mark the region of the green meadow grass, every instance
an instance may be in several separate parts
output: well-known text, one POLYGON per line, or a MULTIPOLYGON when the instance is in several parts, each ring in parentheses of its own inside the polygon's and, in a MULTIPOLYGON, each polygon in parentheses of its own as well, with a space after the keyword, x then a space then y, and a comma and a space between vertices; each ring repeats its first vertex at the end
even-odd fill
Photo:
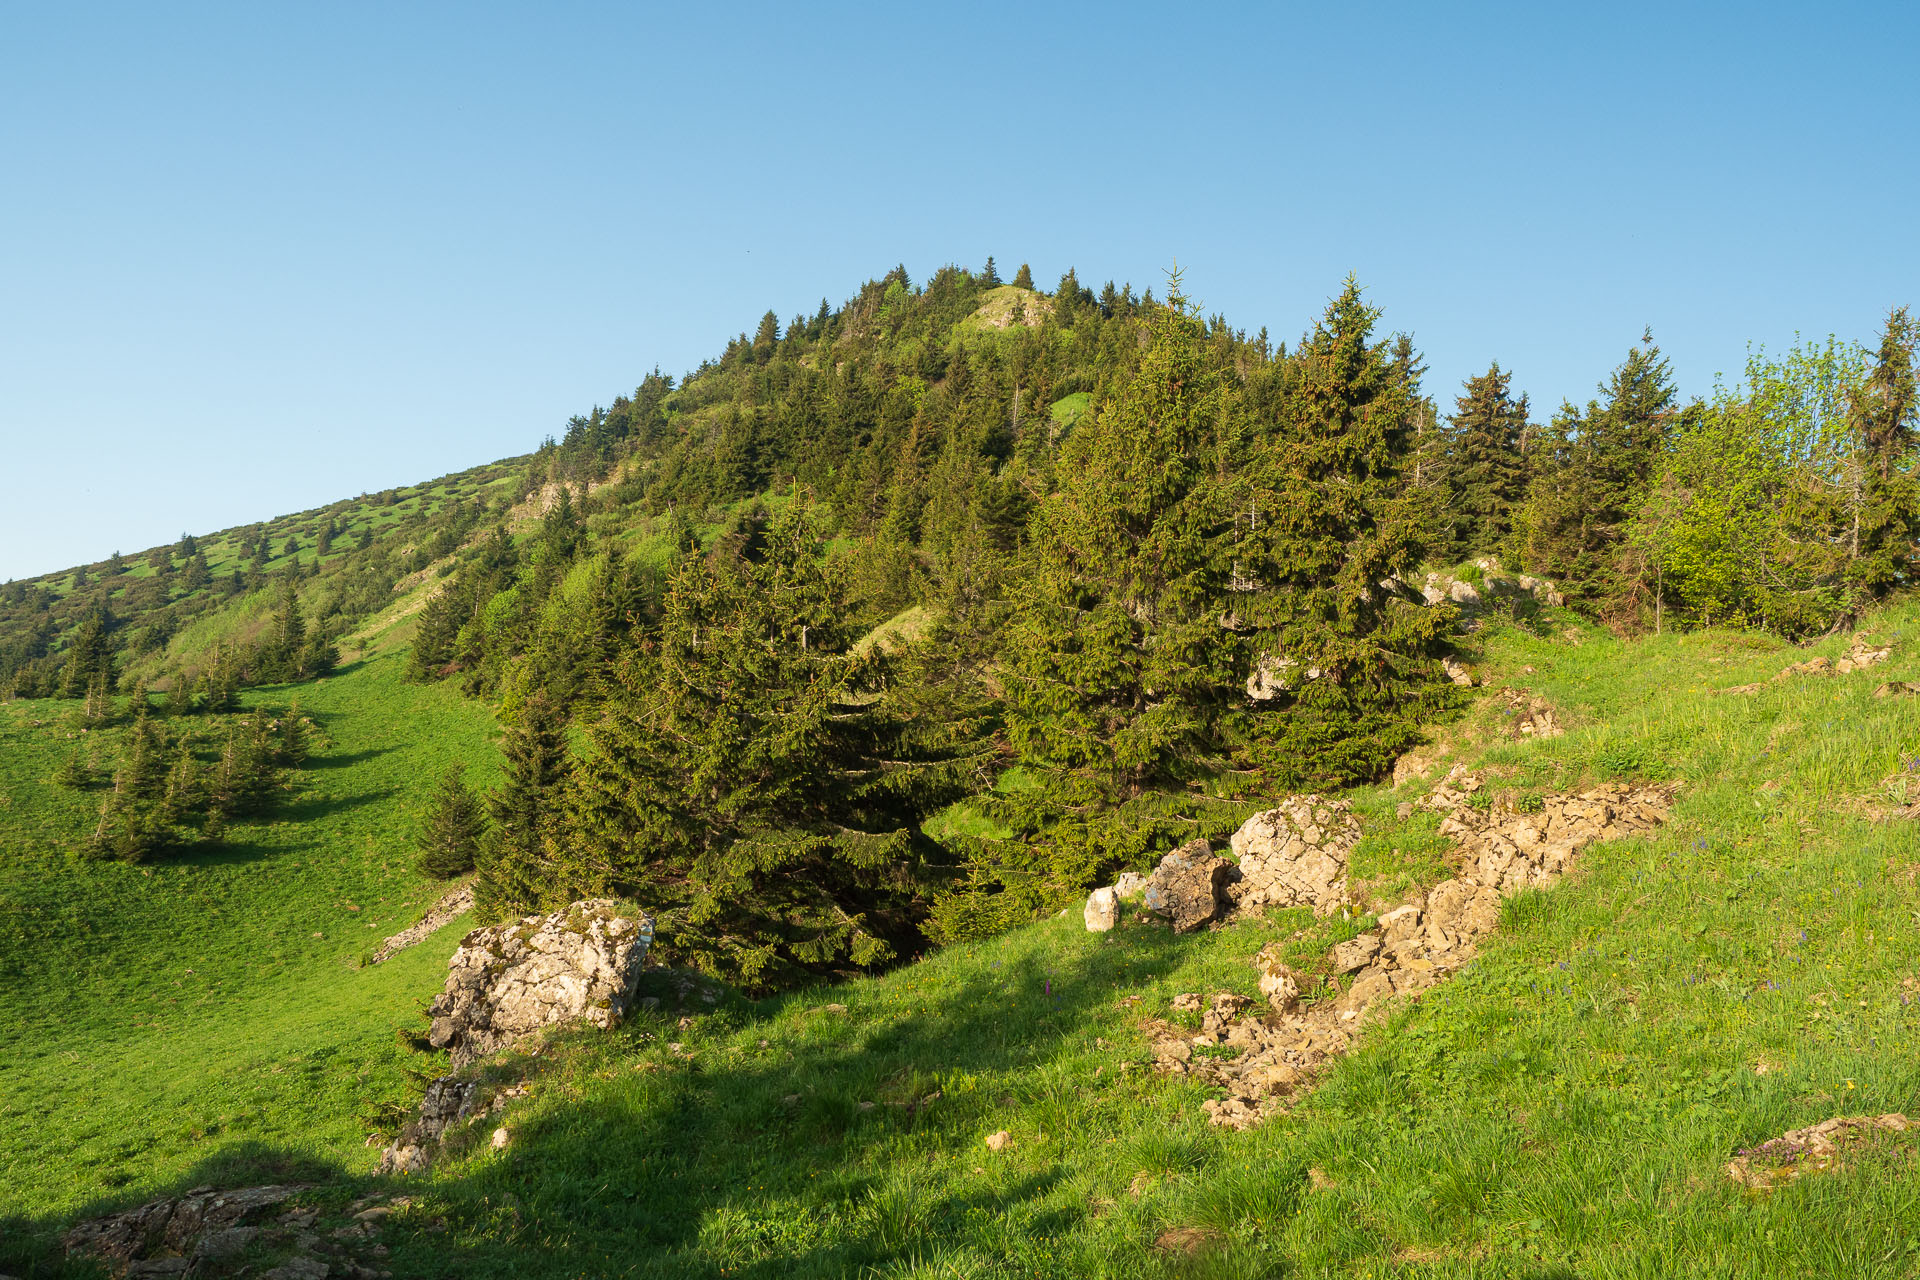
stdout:
MULTIPOLYGON (((925 957, 888 974, 683 1018, 671 1002, 610 1034, 571 1034, 519 1063, 532 1094, 462 1135, 386 1234, 397 1276, 1044 1276, 1911 1277, 1920 1271, 1920 1139, 1894 1134, 1861 1145, 1835 1170, 1756 1197, 1723 1175, 1735 1150, 1834 1115, 1920 1110, 1920 849, 1900 804, 1920 746, 1920 700, 1871 696, 1883 679, 1920 679, 1920 609, 1904 605, 1872 620, 1895 659, 1864 674, 1792 679, 1744 696, 1713 691, 1767 678, 1809 652, 1728 632, 1621 642, 1589 628, 1543 636, 1499 624, 1473 637, 1480 671, 1553 701, 1569 731, 1552 741, 1509 741, 1495 696, 1435 735, 1513 798, 1616 779, 1677 783, 1680 799, 1657 837, 1592 847, 1561 885, 1515 897, 1469 971, 1392 1015, 1287 1114, 1243 1135, 1205 1125, 1202 1085, 1153 1077, 1139 1024, 1184 990, 1255 992, 1250 956, 1276 938, 1303 964, 1362 923, 1285 913, 1186 938, 1138 925, 1090 936, 1073 915, 925 957), (485 1139, 502 1122, 513 1137, 502 1151, 485 1139)), ((436 986, 448 934, 372 973, 352 971, 339 903, 386 894, 414 911, 428 894, 374 834, 395 831, 399 784, 372 772, 324 785, 342 798, 392 786, 396 794, 285 829, 259 880, 229 865, 141 871, 6 855, 4 1126, 10 1188, 25 1187, 17 1238, 40 1242, 92 1196, 127 1202, 196 1181, 297 1166, 325 1178, 318 1199, 339 1205, 370 1187, 359 1108, 418 1092, 407 1073, 432 1067, 394 1036, 436 986), (231 985, 194 1008, 171 982, 204 950, 231 985), (27 925, 93 957, 59 961, 78 999, 49 988, 27 925), (289 948, 280 974, 266 971, 270 946, 289 948)), ((389 660, 300 694, 327 710, 336 753, 450 732, 481 753, 486 729, 478 713, 395 682, 389 660), (396 715, 445 723, 396 732, 396 715)), ((1354 869, 1386 896, 1446 874, 1433 817, 1396 817, 1412 786, 1351 793, 1368 829, 1354 869)), ((86 817, 29 777, 60 757, 6 719, 0 754, 8 796, 46 830, 86 817)))
MULTIPOLYGON (((472 761, 479 783, 492 778, 489 716, 448 689, 404 685, 397 662, 386 659, 310 685, 249 690, 242 701, 281 708, 296 698, 330 738, 269 820, 235 825, 224 848, 132 866, 77 857, 99 797, 56 789, 46 781, 76 743, 71 703, 0 703, 0 1157, 0 1214, 65 1212, 118 1189, 158 1186, 248 1143, 364 1167, 373 1159, 360 1145, 377 1117, 409 1097, 416 1056, 396 1041, 396 1028, 411 1024, 456 941, 457 928, 372 970, 354 967, 378 940, 412 922, 439 890, 412 868, 413 820, 437 774, 452 760, 472 761)), ((110 742, 99 753, 111 768, 110 742)))

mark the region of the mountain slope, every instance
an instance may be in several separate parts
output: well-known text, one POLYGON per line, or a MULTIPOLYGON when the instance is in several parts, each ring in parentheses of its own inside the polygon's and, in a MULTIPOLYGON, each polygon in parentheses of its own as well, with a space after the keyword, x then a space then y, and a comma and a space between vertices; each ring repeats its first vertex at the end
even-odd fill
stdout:
MULTIPOLYGON (((1881 681, 1920 677, 1920 656, 1897 640, 1892 661, 1865 674, 1770 678, 1806 655, 1778 643, 1724 631, 1623 642, 1586 628, 1543 634, 1497 626, 1483 636, 1482 674, 1552 702, 1570 731, 1546 741, 1506 737, 1504 699, 1486 698, 1442 740, 1516 799, 1614 776, 1680 783, 1680 801, 1657 839, 1594 846, 1559 886, 1514 897, 1470 972, 1399 1011, 1286 1117, 1239 1135, 1205 1125, 1200 1086, 1153 1077, 1140 1025, 1181 991, 1254 990, 1250 955, 1276 937, 1304 964, 1362 922, 1313 922, 1296 912, 1184 938, 1142 928, 1092 936, 1070 917, 953 948, 886 976, 721 1010, 684 1024, 670 1007, 608 1035, 573 1035, 529 1062, 531 1096, 477 1127, 467 1153, 445 1160, 386 1231, 396 1275, 1195 1275, 1335 1275, 1910 1275, 1912 1141, 1896 1134, 1858 1148, 1834 1170, 1756 1197, 1721 1172, 1732 1152, 1829 1116, 1920 1110, 1916 841, 1904 783, 1920 728, 1920 702, 1873 695, 1881 681), (495 1123, 512 1134, 503 1152, 484 1142, 495 1123), (1002 1129, 1012 1145, 990 1153, 982 1139, 1002 1129)), ((111 1112, 120 1152, 81 1134, 70 1109, 8 1117, 9 1184, 47 1228, 122 1171, 118 1199, 315 1160, 343 1204, 374 1159, 342 1117, 348 1068, 399 1095, 404 1053, 376 1047, 434 987, 447 936, 371 973, 345 968, 338 893, 397 889, 362 852, 397 800, 381 795, 329 847, 330 880, 257 889, 287 931, 328 930, 288 991, 288 1027, 255 1026, 242 1000, 202 1024, 198 1046, 100 1026, 48 1045, 5 1093, 33 1096, 81 1070, 101 1100, 165 1084, 155 1067, 111 1067, 104 1052, 128 1040, 157 1056, 224 1052, 236 1036, 266 1038, 247 1079, 274 1081, 296 1053, 335 1063, 339 1084, 316 1098, 299 1078, 206 1106, 230 1127, 189 1137, 165 1105, 111 1112), (289 1028, 306 1001, 331 1003, 328 1027, 304 1040, 289 1028), (62 1158, 62 1132, 87 1158, 62 1158)), ((1354 793, 1368 833, 1354 870, 1380 885, 1413 885, 1442 876, 1429 817, 1397 818, 1415 783, 1354 793)), ((404 753, 381 720, 347 715, 348 696, 412 696, 378 664, 340 676, 333 749, 362 769, 404 753)), ((131 930, 93 942, 102 973, 125 972, 152 940, 131 930)), ((1881 636, 1911 637, 1920 609, 1904 604, 1872 621, 1881 636)), ((132 1014, 165 1010, 172 979, 160 971, 132 1014)), ((145 891, 138 867, 103 871, 145 891)))

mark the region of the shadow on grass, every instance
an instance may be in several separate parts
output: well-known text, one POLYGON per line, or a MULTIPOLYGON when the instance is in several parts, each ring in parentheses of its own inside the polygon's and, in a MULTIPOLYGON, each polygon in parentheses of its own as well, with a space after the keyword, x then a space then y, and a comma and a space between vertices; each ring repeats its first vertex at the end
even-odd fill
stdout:
POLYGON ((947 992, 907 1014, 883 1017, 877 988, 816 989, 712 1017, 732 1024, 696 1045, 690 1059, 658 1057, 659 1042, 702 1036, 670 1015, 644 1016, 608 1038, 577 1040, 595 1079, 588 1096, 513 1118, 510 1147, 487 1151, 488 1122, 462 1136, 468 1144, 419 1185, 438 1223, 389 1237, 395 1275, 446 1277, 621 1275, 758 1278, 860 1275, 922 1253, 963 1246, 987 1252, 1010 1230, 1048 1256, 1100 1209, 1064 1193, 1064 1150, 1030 1129, 1017 1137, 1018 1156, 989 1155, 983 1137, 1057 1105, 1061 1124, 1080 1114, 1097 1085, 1073 1056, 1091 1046, 1092 1033, 1137 1016, 1114 1008, 1116 996, 1177 966, 1193 940, 1129 930, 1126 945, 1014 956, 982 971, 984 990, 947 992), (841 1000, 852 1007, 844 1014, 822 1007, 841 1000))
POLYGON ((359 792, 350 796, 297 796, 289 803, 269 813, 264 820, 273 821, 305 822, 370 806, 383 804, 400 793, 398 788, 389 787, 359 792))
MULTIPOLYGON (((247 1143, 224 1149, 170 1187, 117 1196, 88 1212, 111 1211, 195 1186, 319 1180, 337 1201, 375 1190, 412 1192, 418 1203, 388 1221, 382 1236, 395 1277, 649 1276, 754 1278, 859 1276, 960 1249, 992 1264, 1020 1254, 1019 1274, 1078 1275, 1072 1259, 1088 1221, 1103 1212, 1071 1183, 1086 1167, 1068 1153, 1104 1150, 1090 1133, 1068 1134, 1089 1117, 1111 1116, 1117 1133, 1139 1128, 1125 1094, 1103 1111, 1088 1057, 1096 1030, 1112 1034, 1139 1015, 1115 1000, 1172 972, 1198 940, 1130 929, 1110 945, 1052 935, 1026 947, 992 943, 931 963, 957 966, 918 988, 879 983, 821 987, 752 1004, 737 999, 687 1025, 669 1002, 612 1033, 581 1032, 526 1065, 537 1077, 534 1097, 503 1116, 513 1136, 506 1150, 489 1149, 490 1120, 462 1132, 436 1173, 403 1182, 372 1179, 247 1143), (1002 1127, 1016 1132, 1013 1152, 989 1154, 982 1139, 1002 1127), (691 1055, 661 1050, 684 1039, 691 1055)), ((92 1274, 58 1262, 57 1237, 68 1221, 1 1223, 0 1269, 31 1277, 92 1274)), ((1141 1254, 1138 1274, 1158 1272, 1152 1256, 1141 1254)), ((1131 1248, 1108 1237, 1099 1248, 1131 1248)))
POLYGON ((334 752, 310 757, 302 768, 307 771, 325 771, 353 766, 391 753, 395 747, 370 747, 361 750, 346 752, 334 752))

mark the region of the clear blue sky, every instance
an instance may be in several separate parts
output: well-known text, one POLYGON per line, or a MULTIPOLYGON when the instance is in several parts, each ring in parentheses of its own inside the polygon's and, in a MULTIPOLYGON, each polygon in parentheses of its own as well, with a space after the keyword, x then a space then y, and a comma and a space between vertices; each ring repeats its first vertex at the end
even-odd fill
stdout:
POLYGON ((1915 4, 1529 4, 764 6, 0 4, 0 579, 27 576, 516 454, 659 366, 684 373, 771 307, 787 318, 903 262, 917 281, 945 262, 1030 264, 1043 286, 1072 264, 1085 279, 1156 287, 1177 257, 1193 294, 1238 326, 1293 339, 1350 270, 1430 358, 1429 388, 1449 404, 1460 380, 1497 357, 1546 416, 1563 396, 1583 399, 1649 323, 1691 392, 1738 368, 1749 340, 1779 346, 1799 333, 1870 339, 1890 304, 1920 301, 1915 4))

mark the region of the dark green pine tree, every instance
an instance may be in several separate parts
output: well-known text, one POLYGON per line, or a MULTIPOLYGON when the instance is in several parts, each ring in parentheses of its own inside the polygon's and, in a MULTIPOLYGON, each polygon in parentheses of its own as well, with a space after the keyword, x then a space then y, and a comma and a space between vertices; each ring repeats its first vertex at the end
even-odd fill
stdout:
POLYGON ((184 591, 194 591, 206 586, 211 580, 211 574, 205 555, 196 551, 187 561, 182 571, 180 585, 184 591))
POLYGON ((980 284, 986 288, 992 288, 1001 285, 1002 281, 998 274, 994 258, 989 254, 980 277, 980 284))
POLYGON ((1572 604, 1590 614, 1638 623, 1640 613, 1652 611, 1650 575, 1642 571, 1626 538, 1629 520, 1647 493, 1678 411, 1670 366, 1648 332, 1600 389, 1603 398, 1589 402, 1584 411, 1564 403, 1533 459, 1523 533, 1526 568, 1554 580, 1572 604))
POLYGON ((1516 512, 1526 499, 1527 467, 1525 453, 1530 411, 1525 393, 1516 400, 1510 395, 1511 375, 1494 362, 1486 373, 1468 379, 1449 421, 1449 442, 1445 472, 1447 494, 1446 521, 1450 537, 1449 554, 1456 560, 1478 555, 1506 555, 1514 563, 1512 540, 1516 512))
POLYGON ((1433 490, 1412 487, 1406 473, 1412 455, 1417 389, 1392 360, 1388 344, 1371 339, 1378 314, 1351 277, 1285 367, 1286 388, 1272 426, 1241 439, 1242 477, 1235 500, 1236 593, 1224 612, 1243 644, 1245 697, 1233 714, 1236 778, 1243 794, 1341 786, 1381 776, 1399 754, 1421 740, 1421 725, 1450 698, 1438 661, 1453 621, 1451 611, 1407 603, 1387 582, 1422 561, 1433 520, 1433 490))
POLYGON ((1018 269, 1012 283, 1014 287, 1027 290, 1035 289, 1029 264, 1023 262, 1018 269))
POLYGON ((1916 535, 1920 535, 1920 483, 1913 470, 1916 430, 1920 428, 1920 402, 1913 363, 1919 330, 1904 307, 1890 312, 1871 372, 1851 401, 1850 418, 1860 456, 1855 466, 1856 476, 1848 494, 1849 581, 1869 598, 1877 598, 1910 579, 1915 558, 1916 535))
POLYGON ((76 632, 69 648, 67 661, 63 669, 60 696, 69 698, 86 696, 96 683, 103 684, 109 693, 117 681, 115 666, 115 654, 111 636, 112 618, 103 608, 96 607, 89 613, 76 632))
POLYGON ((272 633, 260 656, 261 676, 267 679, 288 681, 300 678, 300 660, 306 645, 306 625, 300 609, 297 587, 291 575, 282 578, 277 594, 272 633))
POLYGON ((166 704, 166 714, 172 717, 191 715, 194 709, 193 684, 183 673, 175 672, 169 678, 169 686, 166 704))
POLYGON ((88 762, 85 749, 76 747, 66 758, 52 780, 56 785, 73 790, 84 790, 93 783, 93 772, 88 762))
POLYGON ((920 941, 930 856, 939 852, 919 831, 926 817, 977 786, 983 748, 967 727, 912 701, 922 684, 878 649, 855 654, 846 590, 809 513, 796 501, 772 521, 757 559, 720 553, 686 560, 672 578, 657 639, 622 661, 618 690, 589 738, 568 793, 564 833, 551 843, 562 894, 619 891, 653 907, 664 953, 761 989, 847 964, 878 965, 920 941))
POLYGON ((274 757, 279 764, 292 768, 304 767, 311 749, 309 720, 297 700, 280 719, 276 742, 273 748, 274 757))
POLYGON ((765 364, 771 359, 778 346, 780 338, 780 325, 776 313, 770 309, 761 319, 753 341, 753 354, 756 363, 765 364))
POLYGON ((559 882, 546 845, 557 809, 559 789, 568 771, 566 723, 562 712, 544 692, 536 691, 518 706, 503 741, 504 778, 485 800, 494 825, 477 861, 476 906, 483 916, 498 919, 568 896, 559 882))
POLYGON ((190 743, 183 737, 176 745, 173 761, 168 773, 161 801, 163 816, 168 823, 178 825, 206 806, 206 779, 190 743))
POLYGON ((426 817, 417 839, 419 853, 418 866, 424 874, 437 879, 449 879, 472 871, 488 825, 485 805, 464 782, 465 765, 455 764, 447 769, 438 783, 426 817))
POLYGON ((232 650, 224 646, 217 646, 213 653, 206 671, 201 675, 203 708, 210 714, 224 714, 237 709, 239 680, 238 659, 232 650))
POLYGON ((1000 797, 997 813, 1015 831, 1012 841, 973 848, 966 881, 939 905, 938 930, 944 939, 990 933, 1067 901, 1107 873, 1202 833, 1216 836, 1231 828, 1237 810, 1208 793, 1228 752, 1221 719, 1241 683, 1234 635, 1220 624, 1231 573, 1231 547, 1218 535, 1230 522, 1229 500, 1219 478, 1223 432, 1237 411, 1233 394, 1207 358, 1203 325, 1173 279, 1166 305, 1143 308, 1140 342, 1124 343, 1125 360, 1107 370, 1090 408, 1061 448, 1059 490, 1034 512, 1022 597, 1008 627, 1002 671, 1008 735, 1031 786, 1000 797))

